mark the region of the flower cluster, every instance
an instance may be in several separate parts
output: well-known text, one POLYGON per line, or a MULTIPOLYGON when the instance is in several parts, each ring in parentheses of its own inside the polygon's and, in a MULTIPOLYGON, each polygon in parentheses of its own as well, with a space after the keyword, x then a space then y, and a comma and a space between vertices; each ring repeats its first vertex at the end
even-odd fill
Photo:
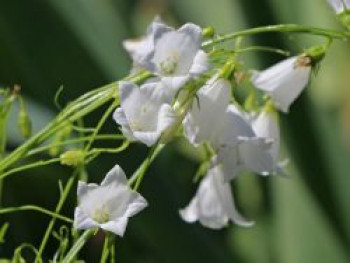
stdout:
MULTIPOLYGON (((284 175, 284 162, 280 162, 280 133, 278 123, 278 110, 284 113, 288 112, 292 103, 297 99, 309 81, 313 65, 322 57, 323 53, 307 52, 284 60, 261 72, 255 72, 245 74, 250 76, 249 81, 254 87, 254 92, 265 94, 264 104, 252 109, 242 106, 234 100, 232 76, 235 70, 235 59, 226 59, 223 63, 215 64, 215 52, 202 51, 202 29, 195 24, 186 24, 177 30, 164 24, 156 18, 148 28, 146 36, 138 40, 126 40, 123 44, 133 61, 132 74, 147 71, 153 76, 140 85, 127 81, 119 82, 118 89, 120 107, 115 110, 113 117, 127 140, 140 142, 150 147, 156 147, 165 143, 178 131, 183 131, 183 135, 193 147, 209 150, 209 159, 204 161, 207 165, 196 194, 186 208, 180 210, 181 217, 187 222, 199 221, 204 226, 215 229, 223 228, 231 221, 242 226, 251 226, 253 222, 244 218, 236 209, 230 183, 245 170, 265 176, 272 175, 284 175)), ((122 236, 129 217, 146 207, 147 203, 139 194, 130 189, 125 175, 119 166, 115 166, 108 174, 100 186, 80 182, 78 189, 79 204, 75 213, 75 227, 81 229, 98 227, 122 236)))

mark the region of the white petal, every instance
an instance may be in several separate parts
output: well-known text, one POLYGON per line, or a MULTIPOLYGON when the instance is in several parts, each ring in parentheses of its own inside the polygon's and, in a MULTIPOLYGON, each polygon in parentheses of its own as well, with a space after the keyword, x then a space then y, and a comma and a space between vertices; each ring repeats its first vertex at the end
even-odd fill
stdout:
POLYGON ((101 186, 107 186, 107 185, 115 183, 118 184, 126 185, 128 181, 124 172, 119 165, 115 165, 107 174, 104 179, 101 183, 101 186))
POLYGON ((199 220, 198 216, 199 214, 197 207, 198 209, 198 200, 196 195, 190 202, 188 206, 186 208, 179 210, 179 213, 182 219, 187 222, 189 223, 193 223, 199 220))
POLYGON ((161 79, 161 81, 166 88, 172 91, 174 94, 175 95, 180 88, 181 88, 189 81, 190 77, 189 75, 185 75, 186 76, 163 77, 161 79))
POLYGON ((273 141, 271 149, 271 153, 273 157, 274 161, 277 161, 280 145, 280 132, 279 127, 277 124, 276 116, 273 116, 276 114, 263 111, 258 116, 258 117, 253 120, 252 125, 253 128, 257 136, 257 137, 264 138, 269 138, 273 141))
POLYGON ((79 229, 88 229, 96 227, 98 227, 98 224, 89 217, 83 211, 80 207, 78 207, 75 209, 74 216, 74 228, 79 229))
POLYGON ((231 147, 224 147, 220 148, 218 152, 218 156, 215 159, 215 164, 220 165, 221 165, 223 171, 224 179, 227 182, 236 178, 243 169, 244 168, 241 162, 240 161, 240 157, 238 151, 238 146, 235 146, 231 147))
POLYGON ((275 166, 274 161, 270 152, 272 142, 266 139, 262 138, 239 138, 243 141, 239 144, 239 148, 240 162, 243 162, 244 167, 250 170, 259 174, 266 175, 273 173, 275 166))
POLYGON ((128 218, 127 217, 123 217, 116 220, 107 222, 108 223, 101 224, 100 227, 105 230, 109 231, 119 236, 123 237, 127 226, 128 220, 128 218))
POLYGON ((207 84, 202 87, 198 93, 198 100, 195 99, 191 110, 184 120, 184 124, 185 134, 187 138, 192 144, 197 145, 203 141, 208 141, 213 144, 217 144, 217 141, 221 139, 223 120, 223 116, 229 103, 230 95, 230 85, 228 81, 223 79, 218 79, 215 75, 207 84), (214 122, 217 125, 213 125, 214 122))
POLYGON ((145 144, 149 147, 150 147, 155 144, 160 137, 161 133, 157 131, 153 131, 155 132, 134 132, 134 136, 141 142, 145 144))
POLYGON ((350 0, 344 0, 345 5, 346 9, 350 9, 350 0))
MULTIPOLYGON (((342 0, 328 0, 329 3, 333 8, 337 14, 338 14, 344 11, 344 3, 343 5, 342 0)), ((350 8, 350 1, 348 0, 343 1, 345 2, 346 7, 350 8)))
POLYGON ((88 192, 93 190, 97 188, 99 186, 96 184, 92 183, 88 184, 82 181, 78 181, 77 192, 78 201, 88 192))
POLYGON ((128 121, 125 114, 123 109, 120 107, 116 109, 113 114, 113 118, 116 122, 118 124, 122 126, 128 125, 128 121))
POLYGON ((299 56, 290 58, 289 58, 259 73, 257 73, 253 76, 252 81, 256 88, 260 89, 266 92, 274 101, 276 105, 280 110, 284 112, 288 112, 290 106, 299 95, 308 83, 311 71, 311 66, 302 66, 298 65, 298 60, 302 58, 299 56))
POLYGON ((135 215, 148 206, 148 203, 146 199, 136 192, 135 191, 132 195, 131 199, 128 201, 130 202, 126 211, 125 216, 130 217, 135 215))
POLYGON ((138 113, 138 111, 137 106, 144 103, 144 99, 141 95, 140 92, 140 88, 133 83, 131 82, 127 82, 123 81, 119 83, 119 91, 120 103, 125 115, 127 120, 129 121, 134 118, 138 113))
POLYGON ((199 50, 194 58, 193 63, 190 69, 190 73, 194 75, 198 75, 202 74, 209 69, 209 65, 208 56, 204 51, 200 50, 199 50))
POLYGON ((172 107, 168 104, 163 104, 160 109, 158 115, 158 121, 157 128, 157 132, 161 133, 163 132, 170 127, 176 122, 177 118, 177 117, 172 107))

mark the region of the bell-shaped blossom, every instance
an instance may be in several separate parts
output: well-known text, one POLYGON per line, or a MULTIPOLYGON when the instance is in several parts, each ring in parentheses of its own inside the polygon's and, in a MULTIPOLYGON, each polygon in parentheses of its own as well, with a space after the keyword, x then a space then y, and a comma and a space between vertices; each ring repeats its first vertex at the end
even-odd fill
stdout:
POLYGON ((231 192, 231 187, 229 183, 224 181, 223 177, 223 173, 220 167, 216 166, 208 171, 207 175, 201 181, 196 194, 188 206, 184 209, 180 210, 181 217, 187 222, 192 223, 198 221, 204 226, 214 229, 220 229, 228 225, 230 221, 239 225, 247 227, 253 225, 253 222, 245 219, 236 209, 233 196, 231 192))
POLYGON ((308 56, 302 55, 289 58, 280 62, 261 72, 255 73, 252 78, 252 81, 256 88, 264 91, 271 97, 278 109, 284 112, 288 112, 290 106, 297 98, 309 82, 310 74, 312 69, 311 60, 308 56))
POLYGON ((162 82, 168 87, 176 90, 183 86, 189 79, 205 72, 208 68, 208 60, 207 55, 201 48, 202 31, 199 26, 189 23, 176 30, 161 23, 156 23, 152 31, 153 37, 153 48, 151 52, 148 50, 144 50, 144 57, 148 58, 140 62, 144 67, 152 72, 157 76, 160 77, 162 82))
POLYGON ((131 189, 128 185, 127 179, 123 170, 117 165, 108 172, 108 173, 100 185, 94 184, 87 184, 79 180, 77 192, 79 206, 75 209, 74 220, 74 228, 79 229, 88 229, 97 227, 123 237, 129 218, 143 210, 147 205, 147 201, 139 194, 131 189))
POLYGON ((225 130, 221 127, 226 124, 223 117, 229 104, 230 98, 230 83, 226 80, 217 76, 213 76, 197 93, 197 99, 194 101, 191 109, 185 118, 183 123, 184 127, 185 135, 187 138, 193 145, 198 146, 201 142, 208 141, 215 147, 225 140, 225 139, 221 131, 225 130))
POLYGON ((348 9, 350 9, 350 0, 328 0, 329 4, 330 4, 337 14, 339 14, 343 12, 348 9))
POLYGON ((121 129, 124 135, 131 140, 137 140, 149 146, 151 146, 156 143, 164 131, 168 129, 176 120, 176 115, 173 109, 169 104, 169 97, 159 85, 161 83, 154 82, 145 84, 140 87, 130 82, 121 82, 119 85, 119 94, 121 107, 115 110, 113 117, 118 124, 121 125, 121 129))
POLYGON ((226 134, 226 143, 222 143, 218 149, 217 147, 217 155, 214 162, 222 165, 222 166, 226 181, 235 178, 241 171, 246 170, 254 172, 259 174, 266 175, 273 173, 275 166, 274 159, 272 155, 271 148, 273 144, 273 139, 260 136, 255 132, 250 122, 250 116, 241 111, 234 105, 230 105, 226 112, 227 119, 226 124, 224 127, 225 131, 221 132, 221 134, 226 134))

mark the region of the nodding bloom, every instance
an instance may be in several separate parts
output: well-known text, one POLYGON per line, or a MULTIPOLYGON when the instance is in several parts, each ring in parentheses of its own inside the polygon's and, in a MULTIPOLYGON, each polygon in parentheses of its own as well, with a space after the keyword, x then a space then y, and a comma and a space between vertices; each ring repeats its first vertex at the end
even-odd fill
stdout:
POLYGON ((343 12, 348 9, 350 9, 350 0, 328 0, 329 4, 330 4, 337 14, 339 14, 343 12))
POLYGON ((140 87, 130 82, 121 82, 119 85, 119 94, 121 107, 117 108, 113 116, 114 120, 119 124, 124 135, 131 140, 137 140, 149 146, 151 146, 156 143, 164 131, 168 129, 176 120, 176 115, 169 103, 169 97, 165 92, 165 90, 160 87, 161 83, 155 82, 144 84, 140 87))
POLYGON ((264 91, 272 98, 277 108, 283 112, 287 113, 291 104, 294 102, 306 86, 308 84, 312 68, 311 58, 305 55, 300 55, 289 58, 282 61, 261 72, 255 73, 252 78, 252 82, 256 88, 264 91))
POLYGON ((241 111, 235 105, 229 105, 230 95, 230 84, 227 80, 217 77, 212 79, 202 87, 198 93, 198 100, 194 102, 191 110, 186 117, 183 123, 186 137, 193 145, 197 146, 203 142, 208 142, 218 155, 213 159, 213 164, 222 165, 226 180, 232 179, 237 176, 238 172, 245 169, 264 175, 270 174, 274 168, 274 163, 270 151, 272 139, 268 138, 259 137, 254 131, 249 119, 249 115, 241 111))
POLYGON ((87 184, 79 180, 77 192, 79 206, 75 209, 74 220, 74 228, 79 229, 88 229, 98 227, 104 230, 112 232, 117 235, 123 236, 129 219, 131 217, 138 213, 148 205, 146 200, 139 194, 131 189, 128 185, 127 179, 123 170, 117 165, 108 172, 108 173, 100 185, 94 184, 87 184))
POLYGON ((200 27, 190 23, 186 24, 177 30, 161 23, 155 23, 151 31, 152 37, 153 35, 151 52, 148 48, 141 47, 139 52, 145 54, 141 57, 147 57, 141 61, 138 61, 138 63, 158 76, 165 85, 173 89, 178 89, 184 85, 189 79, 205 72, 209 68, 207 54, 201 50, 202 31, 200 27))
POLYGON ((248 227, 254 224, 254 222, 246 220, 238 211, 235 206, 234 200, 229 183, 224 181, 223 177, 223 173, 220 167, 216 166, 208 171, 207 175, 202 180, 196 193, 196 194, 189 204, 185 209, 180 210, 181 217, 187 222, 192 223, 198 221, 204 226, 214 229, 220 229, 228 225, 230 221, 242 226, 248 227))

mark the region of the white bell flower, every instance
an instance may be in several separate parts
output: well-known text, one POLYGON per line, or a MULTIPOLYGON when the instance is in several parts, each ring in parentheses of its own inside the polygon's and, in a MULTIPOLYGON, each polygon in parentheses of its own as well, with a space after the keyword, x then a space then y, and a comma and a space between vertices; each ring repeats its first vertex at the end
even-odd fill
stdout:
POLYGON ((129 82, 121 82, 119 85, 119 94, 121 107, 118 108, 114 113, 113 117, 118 124, 122 126, 122 131, 125 136, 131 140, 137 140, 149 146, 151 146, 156 143, 164 131, 174 124, 177 118, 173 108, 168 104, 169 98, 167 94, 163 93, 157 82, 147 83, 139 87, 133 83, 129 82))
POLYGON ((204 226, 214 229, 220 229, 228 225, 229 221, 231 221, 239 225, 247 227, 251 226, 255 223, 246 219, 238 212, 235 206, 230 184, 228 182, 224 182, 222 170, 219 166, 217 166, 208 171, 207 175, 201 181, 196 194, 188 206, 184 209, 180 210, 180 214, 183 220, 190 223, 198 221, 204 226))
POLYGON ((339 14, 343 12, 347 9, 350 9, 350 0, 328 0, 329 4, 330 4, 337 14, 339 14))
POLYGON ((290 106, 296 99, 307 85, 308 84, 312 67, 311 64, 311 60, 308 56, 302 55, 289 58, 282 61, 261 72, 255 73, 252 78, 252 81, 256 88, 265 91, 272 99, 278 109, 284 112, 288 112, 290 106))
POLYGON ((100 185, 94 184, 87 184, 79 180, 77 192, 79 206, 76 207, 74 217, 74 228, 79 229, 88 229, 97 227, 123 237, 129 218, 138 213, 148 205, 146 200, 138 193, 132 190, 128 185, 127 179, 123 170, 116 164, 108 173, 100 185))
POLYGON ((189 79, 205 72, 209 68, 207 55, 201 48, 202 31, 199 26, 189 23, 184 25, 177 30, 160 23, 156 23, 153 32, 153 50, 147 54, 147 58, 142 62, 143 67, 153 72, 156 76, 160 77, 162 82, 164 82, 166 86, 176 90, 183 86, 189 79))
POLYGON ((197 99, 194 101, 191 109, 185 118, 183 123, 185 135, 191 144, 198 146, 201 142, 208 141, 214 146, 218 145, 225 140, 222 135, 223 127, 221 126, 225 125, 224 116, 230 100, 230 83, 226 80, 217 76, 213 76, 197 93, 197 99))
POLYGON ((230 120, 225 127, 225 133, 227 136, 226 143, 221 144, 217 151, 217 155, 214 162, 222 165, 226 181, 234 178, 243 170, 248 170, 263 175, 268 175, 274 172, 275 166, 274 159, 272 155, 271 148, 273 144, 273 139, 271 138, 260 137, 254 130, 250 122, 250 116, 241 111, 235 105, 230 105, 227 110, 227 119, 230 120), (228 139, 231 135, 232 139, 228 139))

